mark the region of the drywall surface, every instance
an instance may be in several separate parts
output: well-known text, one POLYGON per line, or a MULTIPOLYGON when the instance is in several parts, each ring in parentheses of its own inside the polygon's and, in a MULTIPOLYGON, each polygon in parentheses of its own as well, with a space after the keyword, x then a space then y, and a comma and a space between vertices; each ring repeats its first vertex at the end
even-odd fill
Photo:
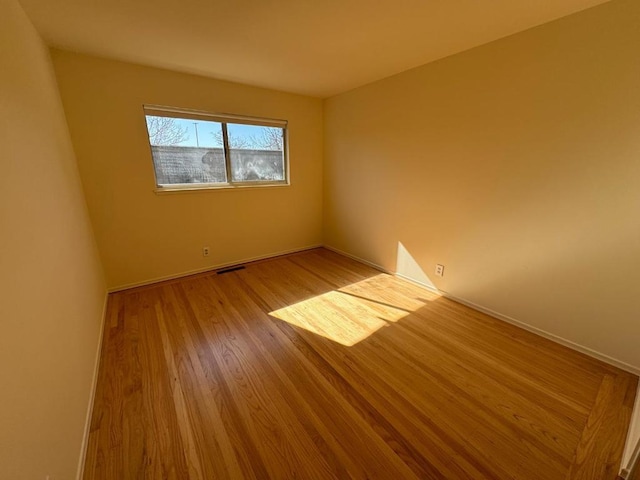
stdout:
POLYGON ((637 48, 640 43, 640 1, 617 0, 559 20, 328 99, 325 104, 324 243, 394 271, 404 265, 419 265, 428 281, 444 291, 640 369, 640 304, 640 65, 637 48), (433 275, 436 263, 446 265, 444 278, 433 275))
POLYGON ((76 476, 90 396, 106 289, 81 185, 48 51, 15 0, 0 0, 0 142, 2 146, 2 174, 0 180, 0 320, 0 478, 11 479, 71 479, 76 476))
POLYGON ((110 288, 115 288, 247 259, 316 245, 321 242, 322 202, 322 102, 316 99, 71 53, 54 50, 52 54, 62 97, 96 236, 110 288), (234 189, 172 194, 156 194, 153 168, 142 104, 164 105, 220 113, 227 113, 289 120, 290 187, 234 189), (210 257, 202 257, 203 246, 210 247, 210 257))

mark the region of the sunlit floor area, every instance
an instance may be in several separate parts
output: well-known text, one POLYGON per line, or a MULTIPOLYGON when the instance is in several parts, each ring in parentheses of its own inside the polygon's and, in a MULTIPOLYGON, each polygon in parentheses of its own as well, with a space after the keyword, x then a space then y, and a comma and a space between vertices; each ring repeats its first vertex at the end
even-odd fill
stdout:
POLYGON ((109 479, 349 479, 529 479, 533 480, 616 479, 638 378, 610 366, 335 253, 320 249, 247 265, 245 269, 221 274, 209 273, 110 295, 98 383, 84 478, 109 479))

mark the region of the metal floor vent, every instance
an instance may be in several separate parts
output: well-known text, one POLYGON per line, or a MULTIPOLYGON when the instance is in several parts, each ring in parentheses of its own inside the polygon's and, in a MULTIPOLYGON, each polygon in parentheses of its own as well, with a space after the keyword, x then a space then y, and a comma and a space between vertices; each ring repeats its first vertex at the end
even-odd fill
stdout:
POLYGON ((231 267, 226 269, 220 270, 216 272, 218 275, 244 269, 246 268, 243 266, 234 266, 236 267, 231 267))

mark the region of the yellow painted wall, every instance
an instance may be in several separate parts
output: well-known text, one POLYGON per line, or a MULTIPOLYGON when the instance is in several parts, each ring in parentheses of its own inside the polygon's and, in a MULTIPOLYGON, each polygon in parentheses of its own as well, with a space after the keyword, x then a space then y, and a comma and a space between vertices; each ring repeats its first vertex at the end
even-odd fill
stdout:
POLYGON ((110 287, 114 288, 229 263, 315 245, 321 243, 322 175, 322 104, 320 100, 195 76, 54 50, 52 54, 62 97, 94 227, 110 287), (157 104, 223 113, 229 113, 289 120, 291 187, 222 190, 160 195, 154 193, 154 175, 142 108, 142 104, 157 104), (202 257, 202 246, 211 247, 210 257, 202 257))
POLYGON ((387 268, 414 264, 401 255, 406 251, 423 271, 422 281, 430 281, 446 292, 619 360, 640 369, 640 123, 640 1, 617 0, 513 36, 348 92, 325 101, 324 235, 327 244, 387 268), (436 262, 446 265, 443 279, 433 274, 436 262))
POLYGON ((76 477, 91 389, 106 289, 70 140, 48 51, 16 0, 0 0, 0 166, 0 442, 0 479, 28 479, 71 479, 76 477))

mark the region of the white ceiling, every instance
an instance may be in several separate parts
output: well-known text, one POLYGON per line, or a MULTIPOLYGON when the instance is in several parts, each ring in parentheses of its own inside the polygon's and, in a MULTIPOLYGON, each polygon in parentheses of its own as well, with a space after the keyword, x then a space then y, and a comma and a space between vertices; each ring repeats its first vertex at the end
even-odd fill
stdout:
POLYGON ((236 0, 21 0, 22 5, 47 43, 52 46, 137 63, 204 75, 248 84, 322 97, 327 97, 602 3, 607 0, 236 0))

